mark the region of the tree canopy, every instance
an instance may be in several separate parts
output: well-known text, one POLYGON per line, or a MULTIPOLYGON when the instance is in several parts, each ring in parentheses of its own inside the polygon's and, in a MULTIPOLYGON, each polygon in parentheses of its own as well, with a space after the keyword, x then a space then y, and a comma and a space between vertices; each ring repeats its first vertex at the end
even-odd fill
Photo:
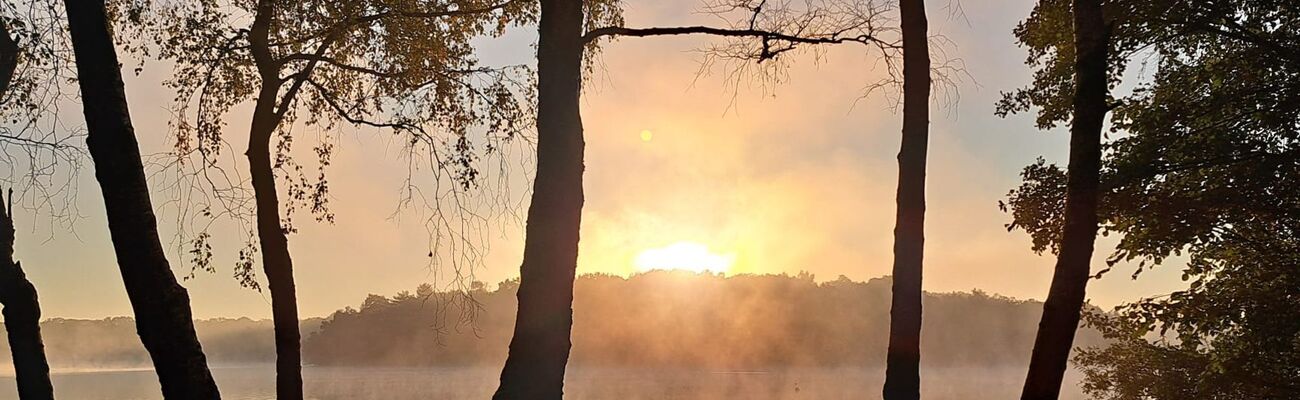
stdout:
MULTIPOLYGON (((1139 263, 1132 275, 1184 255, 1186 289, 1124 305, 1109 314, 1093 314, 1089 319, 1118 343, 1082 352, 1075 360, 1086 374, 1085 388, 1093 394, 1108 399, 1239 398, 1295 398, 1300 385, 1300 243, 1296 239, 1300 226, 1300 172, 1300 5, 1283 1, 1120 1, 1105 3, 1113 38, 1112 77, 1120 77, 1133 63, 1141 63, 1143 74, 1113 81, 1112 87, 1132 86, 1131 92, 1114 97, 1110 139, 1104 147, 1100 216, 1104 233, 1119 234, 1119 245, 1108 261, 1111 266, 1127 260, 1139 263)), ((1068 118, 1071 50, 1068 1, 1043 1, 1015 31, 1021 43, 1030 49, 1029 65, 1036 67, 1033 85, 1005 95, 998 109, 1001 114, 1038 108, 1039 127, 1050 127, 1068 118)), ((1008 228, 1028 231, 1036 251, 1055 250, 1059 237, 1066 172, 1042 160, 1024 169, 1022 186, 1010 192, 1006 206, 1014 217, 1008 228)))
POLYGON ((426 221, 434 250, 474 253, 462 219, 475 219, 506 205, 505 196, 474 197, 465 194, 483 185, 488 170, 504 168, 503 162, 488 162, 512 144, 528 146, 529 140, 514 140, 531 129, 534 84, 530 68, 522 65, 485 65, 476 58, 474 39, 502 35, 508 27, 536 22, 536 2, 512 0, 385 1, 259 1, 154 2, 144 0, 123 2, 117 12, 146 40, 127 42, 134 49, 174 63, 174 73, 165 84, 176 91, 173 127, 175 158, 165 163, 174 170, 175 182, 167 183, 182 210, 182 229, 194 267, 212 271, 209 227, 213 218, 232 217, 249 236, 236 265, 237 276, 248 286, 258 285, 251 275, 257 250, 249 222, 254 214, 250 192, 239 174, 220 161, 229 133, 225 131, 228 118, 242 104, 252 103, 261 90, 272 90, 277 130, 271 148, 277 179, 283 182, 284 227, 292 232, 292 218, 298 210, 307 211, 319 221, 332 221, 326 172, 335 151, 336 129, 345 126, 390 129, 404 145, 410 168, 399 203, 403 207, 429 206, 433 211, 426 221), (294 151, 295 131, 305 128, 321 129, 310 152, 294 151), (276 77, 264 83, 260 76, 276 77), (261 5, 272 11, 258 13, 261 5))

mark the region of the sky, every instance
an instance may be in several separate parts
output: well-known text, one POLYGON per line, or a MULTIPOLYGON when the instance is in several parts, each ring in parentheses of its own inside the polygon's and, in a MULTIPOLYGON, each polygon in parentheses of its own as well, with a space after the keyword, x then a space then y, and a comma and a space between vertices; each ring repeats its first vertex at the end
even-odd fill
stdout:
MULTIPOLYGON (((726 273, 812 273, 821 281, 843 276, 862 281, 890 273, 900 118, 888 93, 865 91, 882 74, 874 54, 846 45, 793 58, 785 80, 774 87, 727 86, 719 69, 700 74, 700 48, 711 42, 705 37, 626 38, 605 45, 582 99, 586 141, 585 201, 578 273, 636 273, 646 252, 687 242, 727 261, 726 273)), ((932 102, 927 190, 925 290, 937 292, 980 290, 1023 299, 1043 299, 1050 282, 1054 257, 1032 253, 1028 235, 1004 229, 1010 217, 996 206, 1019 181, 1019 170, 1039 157, 1062 163, 1068 150, 1065 130, 1038 131, 1029 115, 998 118, 992 112, 1000 93, 1028 84, 1031 73, 1010 31, 1032 6, 1032 0, 951 3, 941 0, 928 3, 932 33, 948 40, 948 56, 963 61, 965 72, 949 100, 932 102)), ((308 214, 296 216, 297 233, 290 236, 301 316, 325 316, 346 306, 356 307, 369 294, 391 295, 426 282, 446 285, 447 273, 429 265, 428 237, 419 215, 397 210, 407 166, 399 141, 381 131, 345 127, 322 135, 335 144, 336 154, 329 171, 335 224, 314 223, 308 214)), ((78 218, 70 228, 47 223, 44 216, 20 208, 16 255, 38 289, 45 317, 99 318, 131 314, 108 236, 99 189, 89 162, 78 178, 78 218)), ((269 295, 239 286, 231 274, 239 247, 237 227, 216 228, 215 273, 199 272, 181 282, 189 289, 195 318, 236 317, 270 318, 269 295)), ((158 154, 169 150, 168 122, 173 94, 161 85, 171 69, 163 62, 147 62, 140 76, 126 76, 128 97, 143 154, 158 154)), ((1163 266, 1130 281, 1131 265, 1120 265, 1115 273, 1090 283, 1088 299, 1105 308, 1144 296, 1166 293, 1180 286, 1178 265, 1163 266)), ((492 283, 518 276, 523 240, 521 219, 503 218, 492 223, 474 279, 492 283)), ((681 25, 716 22, 697 13, 694 0, 625 1, 628 26, 681 25)), ((524 31, 482 42, 483 61, 502 64, 529 63, 535 34, 524 31)), ((242 155, 248 121, 246 107, 230 114, 226 134, 232 144, 229 154, 242 155)), ((156 177, 154 198, 165 245, 176 235, 176 209, 167 208, 156 177)), ((509 197, 526 200, 528 176, 517 174, 510 179, 509 197)), ((168 247, 177 276, 190 276, 185 254, 168 247)), ((1100 269, 1116 238, 1099 239, 1094 265, 1100 269)))

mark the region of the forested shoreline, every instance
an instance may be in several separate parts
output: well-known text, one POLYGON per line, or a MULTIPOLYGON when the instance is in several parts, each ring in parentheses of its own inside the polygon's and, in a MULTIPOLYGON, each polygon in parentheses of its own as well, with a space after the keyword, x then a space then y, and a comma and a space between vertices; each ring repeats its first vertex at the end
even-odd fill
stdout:
MULTIPOLYGON (((890 284, 888 277, 859 282, 843 278, 818 283, 812 275, 743 275, 726 277, 677 271, 654 271, 625 278, 611 275, 587 275, 577 278, 575 312, 574 363, 583 365, 737 370, 794 367, 883 367, 887 337, 881 327, 888 323, 890 284)), ((355 308, 347 307, 326 318, 303 319, 305 364, 323 366, 485 366, 503 362, 511 328, 517 282, 511 279, 492 291, 485 285, 474 285, 472 308, 461 298, 434 292, 428 285, 389 296, 371 295, 355 308)), ((936 366, 1005 367, 1022 366, 1030 350, 1041 303, 976 292, 925 293, 926 315, 936 321, 922 332, 923 364, 936 366)), ((129 316, 95 320, 54 318, 42 322, 48 354, 54 369, 127 368, 148 365, 148 356, 135 337, 134 322, 129 316)), ((275 362, 272 321, 246 318, 196 319, 196 330, 212 365, 262 364, 275 362)), ((1096 331, 1084 330, 1077 344, 1086 348, 1102 343, 1096 331)))

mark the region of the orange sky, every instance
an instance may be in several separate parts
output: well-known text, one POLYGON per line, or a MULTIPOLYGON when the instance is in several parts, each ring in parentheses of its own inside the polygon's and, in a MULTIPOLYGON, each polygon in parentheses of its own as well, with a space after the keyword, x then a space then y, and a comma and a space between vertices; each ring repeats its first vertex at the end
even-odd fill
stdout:
MULTIPOLYGON (((797 59, 786 83, 770 91, 740 87, 734 100, 716 75, 696 79, 699 55, 689 52, 708 38, 624 39, 606 46, 600 68, 583 98, 587 141, 586 198, 579 272, 631 273, 639 252, 687 240, 735 257, 731 273, 811 272, 824 281, 842 274, 861 281, 886 274, 890 269, 899 120, 883 95, 859 99, 874 76, 872 56, 852 47, 797 59)), ((960 85, 956 106, 936 106, 931 130, 925 288, 932 291, 983 290, 1020 298, 1043 298, 1051 275, 1052 257, 1032 254, 1026 234, 1006 232, 997 203, 1018 181, 1018 170, 1039 156, 1062 161, 1066 148, 1064 131, 1035 131, 1030 117, 996 118, 991 113, 998 93, 1028 83, 1030 73, 1010 31, 1033 3, 1029 0, 996 2, 964 2, 964 16, 950 17, 943 1, 930 3, 932 31, 949 37, 971 76, 960 85)), ((338 151, 330 171, 337 224, 315 224, 305 214, 297 218, 300 233, 289 237, 297 271, 301 315, 322 316, 347 305, 356 306, 368 293, 391 294, 443 276, 428 268, 425 231, 416 215, 395 213, 405 169, 399 143, 379 131, 348 128, 331 135, 338 151)), ((81 173, 80 218, 73 231, 52 229, 37 216, 21 212, 17 254, 39 291, 47 317, 97 318, 131 313, 107 237, 99 191, 88 168, 81 173)), ((196 317, 236 316, 269 317, 269 297, 238 286, 230 275, 238 246, 218 240, 215 274, 200 273, 188 282, 196 317)), ((145 154, 167 151, 167 107, 172 95, 158 85, 170 69, 154 61, 140 77, 128 77, 128 97, 145 154)), ((1166 266, 1130 282, 1127 267, 1091 284, 1089 299, 1105 306, 1178 287, 1178 268, 1166 266)), ((522 248, 522 224, 508 220, 493 224, 488 251, 475 277, 491 284, 516 275, 522 248)), ((710 22, 688 12, 696 2, 675 0, 662 2, 628 1, 627 24, 642 26, 710 22)), ((532 35, 524 32, 485 45, 485 62, 528 63, 532 35)), ((234 154, 243 153, 247 114, 234 113, 227 134, 234 154)), ((160 219, 165 235, 175 231, 173 214, 163 208, 160 219)), ((1113 238, 1100 241, 1097 266, 1113 245, 1113 238)), ((173 253, 172 263, 180 276, 190 269, 173 253)), ((516 175, 513 196, 525 194, 522 179, 516 175)), ((234 228, 217 229, 217 236, 233 238, 234 228)))

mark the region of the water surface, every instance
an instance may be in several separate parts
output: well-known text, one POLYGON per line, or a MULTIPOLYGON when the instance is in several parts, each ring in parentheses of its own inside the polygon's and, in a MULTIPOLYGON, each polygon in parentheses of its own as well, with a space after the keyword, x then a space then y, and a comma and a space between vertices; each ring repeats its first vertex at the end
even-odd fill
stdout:
MULTIPOLYGON (((566 385, 566 399, 605 399, 628 400, 671 399, 694 400, 717 399, 840 399, 877 397, 883 380, 883 369, 814 368, 761 371, 715 371, 576 367, 569 370, 566 385)), ((432 368, 360 368, 308 367, 303 370, 307 398, 319 400, 489 399, 496 386, 499 370, 494 367, 432 368)), ((923 398, 930 400, 984 399, 1011 399, 1017 397, 1024 371, 1020 368, 928 368, 923 371, 923 398)), ((128 370, 89 370, 56 372, 53 378, 58 398, 84 400, 152 400, 161 398, 155 374, 147 369, 128 370)), ((274 400, 274 371, 273 366, 215 367, 214 373, 225 400, 274 400)), ((0 378, 0 399, 17 399, 12 375, 0 378)), ((1076 387, 1077 376, 1067 376, 1069 382, 1061 398, 1075 400, 1085 398, 1076 387)))

